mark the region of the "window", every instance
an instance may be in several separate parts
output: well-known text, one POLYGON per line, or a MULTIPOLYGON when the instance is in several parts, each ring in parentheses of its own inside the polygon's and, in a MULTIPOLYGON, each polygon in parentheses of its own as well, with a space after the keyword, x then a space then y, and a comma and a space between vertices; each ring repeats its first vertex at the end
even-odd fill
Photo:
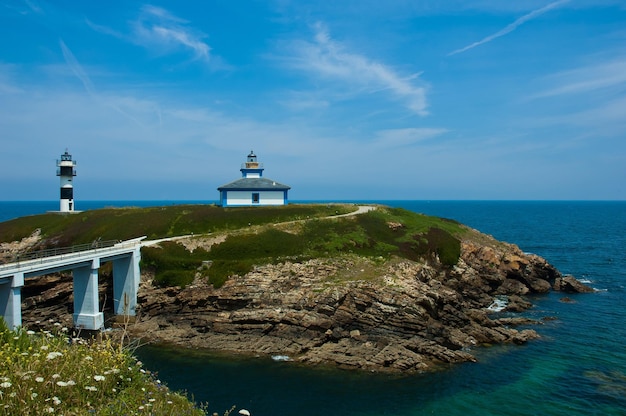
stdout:
POLYGON ((259 193, 252 193, 252 203, 254 203, 258 204, 260 199, 259 197, 259 193))

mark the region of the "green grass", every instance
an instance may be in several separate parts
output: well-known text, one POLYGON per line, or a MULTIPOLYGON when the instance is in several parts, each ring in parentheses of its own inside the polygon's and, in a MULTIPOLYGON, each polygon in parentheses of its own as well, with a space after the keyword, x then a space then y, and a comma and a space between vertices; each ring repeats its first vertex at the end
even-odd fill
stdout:
POLYGON ((81 338, 69 338, 61 327, 57 335, 49 332, 37 333, 20 329, 15 331, 9 330, 0 317, 0 415, 41 415, 50 414, 77 415, 206 415, 206 408, 194 405, 184 394, 172 392, 159 380, 137 361, 130 350, 109 340, 87 342, 81 338))
POLYGON ((124 240, 144 236, 153 239, 194 233, 198 234, 239 229, 253 225, 259 225, 346 213, 355 210, 354 206, 342 204, 323 205, 319 204, 292 205, 272 207, 256 207, 224 208, 212 205, 182 205, 142 208, 113 208, 93 210, 75 214, 46 214, 23 217, 0 223, 0 242, 10 242, 19 240, 32 234, 34 230, 41 229, 44 240, 42 248, 61 247, 89 243, 97 239, 105 240, 124 240))

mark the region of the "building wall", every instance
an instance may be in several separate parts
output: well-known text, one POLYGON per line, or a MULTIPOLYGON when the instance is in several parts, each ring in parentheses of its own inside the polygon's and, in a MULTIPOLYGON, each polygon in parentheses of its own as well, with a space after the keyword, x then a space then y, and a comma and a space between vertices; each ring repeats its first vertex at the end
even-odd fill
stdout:
POLYGON ((282 191, 224 191, 222 197, 222 205, 227 206, 274 205, 282 205, 286 204, 287 198, 286 192, 282 191), (259 203, 253 203, 253 193, 259 193, 259 203))

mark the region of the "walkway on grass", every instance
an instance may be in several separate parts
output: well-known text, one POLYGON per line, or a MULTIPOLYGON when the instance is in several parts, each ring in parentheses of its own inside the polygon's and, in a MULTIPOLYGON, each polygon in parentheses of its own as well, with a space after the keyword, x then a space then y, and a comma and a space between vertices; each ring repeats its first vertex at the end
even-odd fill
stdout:
MULTIPOLYGON (((205 233, 203 234, 190 234, 179 236, 168 237, 152 240, 144 240, 140 243, 142 247, 149 246, 153 246, 158 244, 162 242, 168 242, 180 240, 189 238, 207 236, 213 233, 205 233)), ((378 208, 375 206, 358 206, 357 210, 344 214, 334 215, 330 215, 326 217, 315 218, 317 219, 331 219, 336 218, 353 216, 363 214, 371 211, 378 208)), ((275 223, 274 226, 303 222, 312 220, 308 218, 306 219, 287 221, 279 223, 275 223)))

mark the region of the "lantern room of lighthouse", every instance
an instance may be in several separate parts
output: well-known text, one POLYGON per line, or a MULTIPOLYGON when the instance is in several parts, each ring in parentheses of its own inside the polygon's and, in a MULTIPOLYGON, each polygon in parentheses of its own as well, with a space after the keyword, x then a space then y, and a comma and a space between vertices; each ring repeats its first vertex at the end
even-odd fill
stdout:
POLYGON ((220 194, 220 205, 225 206, 252 206, 285 205, 288 203, 288 191, 291 187, 263 177, 263 165, 257 161, 257 157, 252 150, 242 165, 240 170, 242 174, 242 178, 221 186, 218 190, 220 194))
POLYGON ((74 212, 75 210, 73 190, 73 178, 76 174, 75 165, 76 167, 76 161, 72 160, 72 155, 68 153, 67 148, 65 153, 61 155, 61 159, 57 161, 57 174, 60 178, 60 212, 74 212))

